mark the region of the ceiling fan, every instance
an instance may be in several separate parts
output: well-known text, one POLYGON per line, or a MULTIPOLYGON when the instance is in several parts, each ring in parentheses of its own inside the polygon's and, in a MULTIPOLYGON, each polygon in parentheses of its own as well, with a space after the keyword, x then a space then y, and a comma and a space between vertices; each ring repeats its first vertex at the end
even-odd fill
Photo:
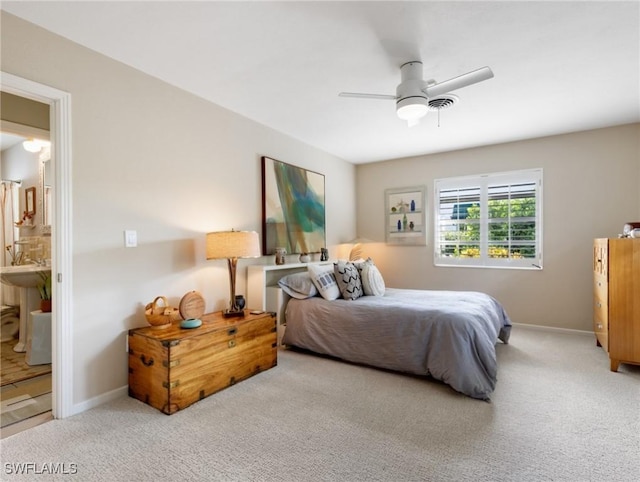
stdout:
POLYGON ((396 95, 342 92, 338 95, 342 97, 349 97, 388 100, 395 100, 398 118, 408 121, 409 127, 416 126, 429 109, 429 100, 457 89, 471 85, 492 78, 494 74, 490 68, 485 66, 481 68, 441 82, 433 80, 423 81, 423 65, 421 61, 410 61, 401 65, 401 83, 397 86, 396 95))

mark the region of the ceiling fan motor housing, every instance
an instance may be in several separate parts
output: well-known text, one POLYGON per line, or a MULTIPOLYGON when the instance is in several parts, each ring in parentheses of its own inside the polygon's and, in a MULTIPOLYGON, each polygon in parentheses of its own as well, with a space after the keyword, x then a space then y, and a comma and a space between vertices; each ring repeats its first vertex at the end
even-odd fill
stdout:
POLYGON ((397 113, 400 118, 405 119, 420 117, 427 113, 428 107, 428 100, 427 96, 422 90, 425 86, 423 79, 423 62, 415 61, 405 63, 401 67, 401 83, 397 86, 396 93, 397 100, 396 105, 397 113))

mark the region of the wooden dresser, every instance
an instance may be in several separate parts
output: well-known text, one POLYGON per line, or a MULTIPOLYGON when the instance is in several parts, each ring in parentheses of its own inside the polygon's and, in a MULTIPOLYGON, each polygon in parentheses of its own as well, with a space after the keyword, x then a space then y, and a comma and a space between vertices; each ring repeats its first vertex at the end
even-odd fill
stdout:
POLYGON ((598 346, 602 346, 609 356, 611 371, 617 371, 620 363, 640 364, 640 239, 624 238, 622 239, 595 239, 593 258, 594 280, 594 329, 598 346))
POLYGON ((201 316, 202 326, 192 329, 182 329, 179 322, 175 322, 168 328, 159 330, 149 327, 130 330, 128 334, 129 358, 129 395, 142 401, 167 414, 172 414, 216 392, 277 365, 276 320, 274 313, 251 314, 245 309, 245 316, 238 318, 224 318, 220 312, 201 316))

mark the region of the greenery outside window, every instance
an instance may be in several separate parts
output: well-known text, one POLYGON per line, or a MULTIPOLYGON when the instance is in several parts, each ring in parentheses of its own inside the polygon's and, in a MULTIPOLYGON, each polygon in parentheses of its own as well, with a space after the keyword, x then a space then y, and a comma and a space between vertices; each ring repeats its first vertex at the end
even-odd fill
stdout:
POLYGON ((542 269, 542 168, 466 177, 435 180, 435 242, 434 263, 440 266, 464 266, 542 269))

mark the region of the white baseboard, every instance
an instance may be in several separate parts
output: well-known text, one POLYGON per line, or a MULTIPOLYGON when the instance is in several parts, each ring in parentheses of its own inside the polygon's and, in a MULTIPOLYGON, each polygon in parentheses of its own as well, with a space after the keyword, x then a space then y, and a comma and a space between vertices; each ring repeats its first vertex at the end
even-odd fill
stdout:
POLYGON ((124 396, 128 396, 128 385, 127 385, 95 397, 80 403, 73 405, 72 413, 68 415, 76 415, 83 412, 101 405, 124 396))
POLYGON ((520 327, 537 330, 543 331, 547 331, 559 333, 576 334, 582 335, 595 336, 594 331, 589 331, 570 329, 537 325, 517 323, 511 323, 515 327, 520 327))

